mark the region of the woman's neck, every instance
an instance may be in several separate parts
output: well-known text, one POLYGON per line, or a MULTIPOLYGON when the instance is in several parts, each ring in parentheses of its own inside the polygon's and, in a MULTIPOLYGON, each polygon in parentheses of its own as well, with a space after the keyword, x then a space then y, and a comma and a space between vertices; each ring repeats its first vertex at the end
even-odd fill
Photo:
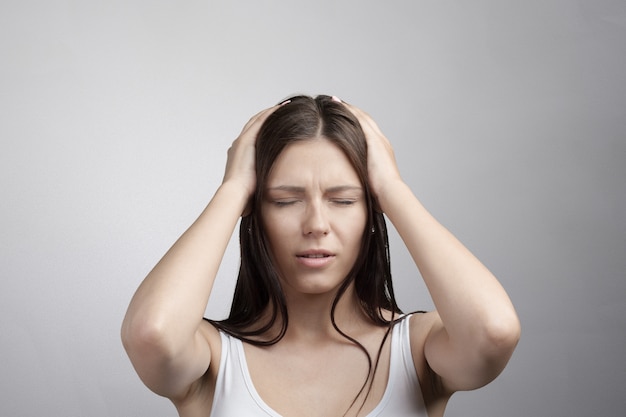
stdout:
POLYGON ((331 315, 332 306, 336 296, 336 292, 322 295, 300 294, 286 294, 288 317, 288 326, 285 336, 286 340, 316 341, 333 340, 346 340, 336 330, 333 323, 344 332, 351 335, 357 333, 365 327, 372 324, 361 308, 353 286, 351 284, 338 301, 332 316, 331 315))

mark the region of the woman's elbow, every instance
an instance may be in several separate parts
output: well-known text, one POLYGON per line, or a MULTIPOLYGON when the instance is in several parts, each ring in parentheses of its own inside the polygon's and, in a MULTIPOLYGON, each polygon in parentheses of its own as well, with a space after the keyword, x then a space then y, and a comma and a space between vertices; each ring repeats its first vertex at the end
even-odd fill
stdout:
POLYGON ((123 346, 132 362, 141 357, 152 356, 165 357, 173 355, 173 347, 167 341, 167 333, 162 325, 157 320, 142 320, 138 318, 134 318, 126 317, 122 325, 121 332, 121 338, 123 346))
POLYGON ((518 344, 521 334, 521 325, 518 316, 512 308, 509 312, 502 312, 496 316, 492 317, 485 322, 482 347, 484 354, 495 359, 504 359, 506 364, 518 344))

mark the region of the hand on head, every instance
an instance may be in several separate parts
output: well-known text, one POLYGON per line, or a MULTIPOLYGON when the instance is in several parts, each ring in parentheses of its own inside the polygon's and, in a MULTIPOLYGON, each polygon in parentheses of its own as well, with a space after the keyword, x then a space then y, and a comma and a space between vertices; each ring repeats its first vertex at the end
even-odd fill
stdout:
POLYGON ((382 132, 374 120, 364 111, 333 96, 333 100, 341 103, 347 107, 358 120, 364 132, 368 148, 368 170, 370 186, 375 197, 379 200, 384 191, 386 186, 395 181, 402 181, 395 158, 394 152, 390 142, 382 132))
MULTIPOLYGON (((391 184, 397 181, 402 181, 396 162, 392 146, 373 119, 364 111, 333 96, 332 100, 343 105, 355 116, 364 132, 368 150, 367 162, 370 186, 374 195, 380 204, 385 190, 391 184)), ((223 182, 236 182, 250 197, 253 193, 256 185, 255 162, 255 143, 261 127, 266 120, 277 108, 290 102, 288 100, 260 112, 251 118, 244 127, 238 138, 233 143, 228 152, 228 158, 223 182)))
POLYGON ((250 197, 254 192, 256 183, 255 164, 255 145, 258 134, 261 127, 269 115, 273 113, 278 107, 287 103, 287 101, 263 110, 252 117, 246 124, 237 138, 229 148, 223 183, 230 182, 237 182, 247 193, 250 197))

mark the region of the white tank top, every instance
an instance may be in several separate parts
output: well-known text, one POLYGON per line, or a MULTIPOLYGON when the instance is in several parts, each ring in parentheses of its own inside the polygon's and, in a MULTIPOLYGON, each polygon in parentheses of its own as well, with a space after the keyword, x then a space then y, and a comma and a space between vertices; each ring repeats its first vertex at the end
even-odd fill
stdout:
MULTIPOLYGON (((220 332, 222 344, 222 351, 210 417, 253 417, 262 416, 281 417, 281 415, 268 406, 261 398, 254 386, 247 365, 243 345, 239 339, 220 332)), ((391 344, 390 369, 386 389, 380 402, 366 417, 427 417, 420 387, 410 349, 409 326, 408 315, 392 329, 391 344)))

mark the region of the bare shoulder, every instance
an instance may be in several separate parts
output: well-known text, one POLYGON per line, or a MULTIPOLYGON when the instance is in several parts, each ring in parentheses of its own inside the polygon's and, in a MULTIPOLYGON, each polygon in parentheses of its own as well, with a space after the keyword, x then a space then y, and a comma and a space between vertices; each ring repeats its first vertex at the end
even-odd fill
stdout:
POLYGON ((410 331, 411 347, 413 355, 417 353, 423 353, 424 345, 429 334, 435 329, 442 325, 441 319, 437 311, 430 311, 432 312, 416 313, 410 316, 410 331))
POLYGON ((209 348, 211 357, 208 370, 199 381, 200 383, 208 377, 215 376, 216 378, 221 358, 222 345, 222 341, 219 330, 207 320, 202 320, 201 324, 199 327, 199 332, 202 337, 201 343, 206 343, 209 348))
POLYGON ((438 313, 435 311, 432 312, 418 313, 411 315, 409 324, 410 330, 411 351, 417 368, 419 368, 420 364, 425 364, 425 360, 424 349, 427 338, 433 329, 441 325, 441 320, 438 313))
POLYGON ((202 320, 198 330, 199 337, 197 343, 203 343, 208 345, 211 357, 209 366, 205 373, 199 378, 191 383, 184 395, 176 398, 170 398, 173 403, 182 417, 193 417, 207 414, 205 410, 210 410, 212 404, 213 396, 221 359, 222 342, 220 334, 216 327, 206 320, 202 320))
POLYGON ((202 322, 199 329, 208 344, 211 351, 211 366, 215 365, 215 361, 217 358, 217 364, 219 364, 221 353, 221 337, 218 329, 207 320, 202 320, 202 322))
POLYGON ((420 384, 423 397, 430 415, 435 416, 443 415, 443 411, 451 393, 444 391, 440 377, 431 369, 426 358, 425 351, 425 345, 429 335, 435 330, 443 326, 439 314, 435 311, 430 312, 414 314, 410 317, 410 336, 411 352, 420 384))

